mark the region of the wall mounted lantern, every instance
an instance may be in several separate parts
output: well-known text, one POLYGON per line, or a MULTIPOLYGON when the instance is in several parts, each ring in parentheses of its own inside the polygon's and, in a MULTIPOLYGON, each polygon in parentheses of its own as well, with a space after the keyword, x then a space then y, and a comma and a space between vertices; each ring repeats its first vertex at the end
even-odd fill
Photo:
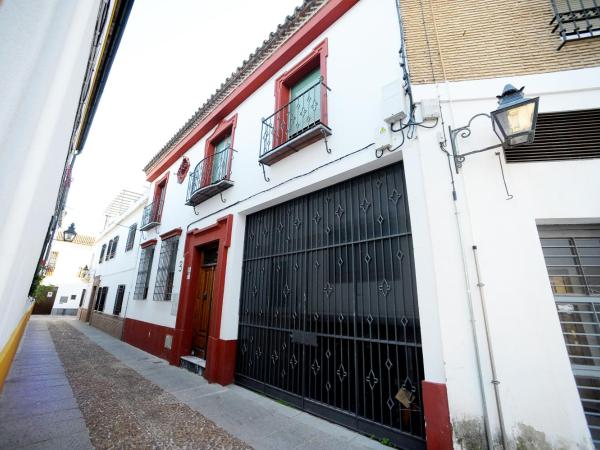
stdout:
POLYGON ((75 226, 73 222, 68 228, 67 230, 63 231, 63 240, 67 242, 73 242, 77 234, 75 230, 75 226))
POLYGON ((502 95, 498 96, 498 108, 489 114, 485 113, 478 113, 470 119, 467 125, 456 129, 449 127, 450 139, 457 174, 467 156, 501 147, 508 148, 530 143, 534 140, 538 109, 539 97, 531 98, 526 98, 523 93, 524 86, 519 89, 509 84, 504 87, 502 95), (486 117, 492 121, 492 128, 502 143, 462 154, 458 152, 456 141, 457 137, 468 138, 471 134, 471 124, 477 117, 486 117))

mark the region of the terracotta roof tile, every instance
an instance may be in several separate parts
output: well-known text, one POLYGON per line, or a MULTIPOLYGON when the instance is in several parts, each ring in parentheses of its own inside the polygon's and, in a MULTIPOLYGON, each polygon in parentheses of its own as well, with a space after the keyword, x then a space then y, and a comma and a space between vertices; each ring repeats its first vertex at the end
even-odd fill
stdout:
POLYGON ((180 142, 194 129, 197 124, 209 114, 238 86, 251 74, 301 26, 316 13, 327 0, 304 0, 301 6, 296 7, 292 15, 286 17, 285 21, 277 27, 276 32, 271 32, 268 38, 245 60, 221 85, 215 92, 176 133, 151 160, 143 169, 147 173, 174 147, 180 142))

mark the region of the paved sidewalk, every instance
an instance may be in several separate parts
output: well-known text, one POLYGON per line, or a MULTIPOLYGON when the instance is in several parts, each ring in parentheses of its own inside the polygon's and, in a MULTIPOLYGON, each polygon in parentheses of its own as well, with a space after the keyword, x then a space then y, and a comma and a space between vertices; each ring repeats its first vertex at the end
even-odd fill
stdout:
POLYGON ((41 320, 34 316, 28 325, 0 398, 0 449, 49 449, 93 449, 87 428, 68 381, 62 364, 57 354, 47 326, 49 319, 41 320))
POLYGON ((257 449, 314 449, 390 449, 375 441, 347 429, 281 404, 275 401, 235 385, 224 387, 217 384, 209 384, 204 378, 168 364, 167 362, 112 337, 84 323, 72 320, 68 323, 106 351, 147 379, 155 384, 236 437, 257 449))

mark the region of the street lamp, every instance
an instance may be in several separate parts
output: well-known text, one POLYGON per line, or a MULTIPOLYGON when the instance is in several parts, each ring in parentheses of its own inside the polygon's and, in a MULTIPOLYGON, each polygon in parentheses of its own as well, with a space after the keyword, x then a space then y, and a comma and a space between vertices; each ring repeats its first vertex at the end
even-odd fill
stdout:
POLYGON ((73 242, 77 234, 75 230, 75 226, 73 222, 68 228, 67 230, 63 231, 63 240, 67 242, 73 242))
POLYGON ((466 126, 454 129, 449 126, 450 140, 457 174, 467 156, 501 147, 506 148, 532 143, 534 139, 538 108, 539 97, 529 99, 524 97, 523 88, 518 89, 509 84, 504 87, 502 94, 498 97, 498 108, 490 113, 479 113, 472 117, 466 126), (501 143, 478 150, 459 154, 456 141, 458 136, 465 138, 471 136, 471 124, 477 117, 486 117, 492 121, 492 127, 501 143))

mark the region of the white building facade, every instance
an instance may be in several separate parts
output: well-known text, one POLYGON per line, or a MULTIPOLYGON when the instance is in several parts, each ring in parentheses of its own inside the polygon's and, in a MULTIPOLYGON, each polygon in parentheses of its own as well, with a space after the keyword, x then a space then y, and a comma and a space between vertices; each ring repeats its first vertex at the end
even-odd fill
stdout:
MULTIPOLYGON (((600 210, 599 162, 594 132, 600 101, 600 65, 597 39, 568 43, 556 54, 561 36, 543 37, 527 65, 519 57, 526 50, 509 48, 500 69, 493 66, 494 55, 471 55, 490 65, 460 59, 443 36, 456 39, 449 26, 426 40, 421 31, 437 32, 435 8, 429 3, 384 1, 306 1, 218 90, 145 168, 154 196, 144 211, 136 281, 123 332, 124 340, 177 364, 189 354, 206 361, 205 378, 222 384, 239 383, 370 435, 388 439, 401 448, 594 448, 597 395, 595 306, 600 210), (526 86, 526 96, 539 97, 537 140, 531 147, 500 148, 453 159, 449 130, 465 126, 475 114, 494 112, 503 86, 526 86), (584 139, 574 142, 568 127, 575 127, 584 139)), ((455 151, 462 154, 498 144, 489 119, 479 116, 456 141, 455 151)), ((518 9, 514 14, 535 22, 529 26, 545 30, 545 13, 553 17, 552 2, 539 2, 540 21, 518 9)), ((488 24, 483 6, 473 1, 478 23, 488 24)), ((516 30, 493 30, 501 44, 516 30)))
POLYGON ((88 287, 89 266, 91 265, 94 237, 77 234, 72 241, 65 241, 63 232, 58 232, 50 250, 50 257, 45 269, 46 275, 43 280, 43 284, 57 286, 57 290, 51 314, 60 315, 76 315, 79 307, 88 300, 90 295, 88 287))
POLYGON ((89 300, 81 305, 79 320, 88 321, 93 326, 99 328, 120 339, 123 331, 123 325, 133 292, 133 288, 137 274, 137 263, 140 251, 141 233, 138 228, 141 220, 142 212, 146 204, 146 198, 142 197, 123 214, 108 225, 96 241, 90 273, 90 282, 87 287, 91 294, 89 300))

